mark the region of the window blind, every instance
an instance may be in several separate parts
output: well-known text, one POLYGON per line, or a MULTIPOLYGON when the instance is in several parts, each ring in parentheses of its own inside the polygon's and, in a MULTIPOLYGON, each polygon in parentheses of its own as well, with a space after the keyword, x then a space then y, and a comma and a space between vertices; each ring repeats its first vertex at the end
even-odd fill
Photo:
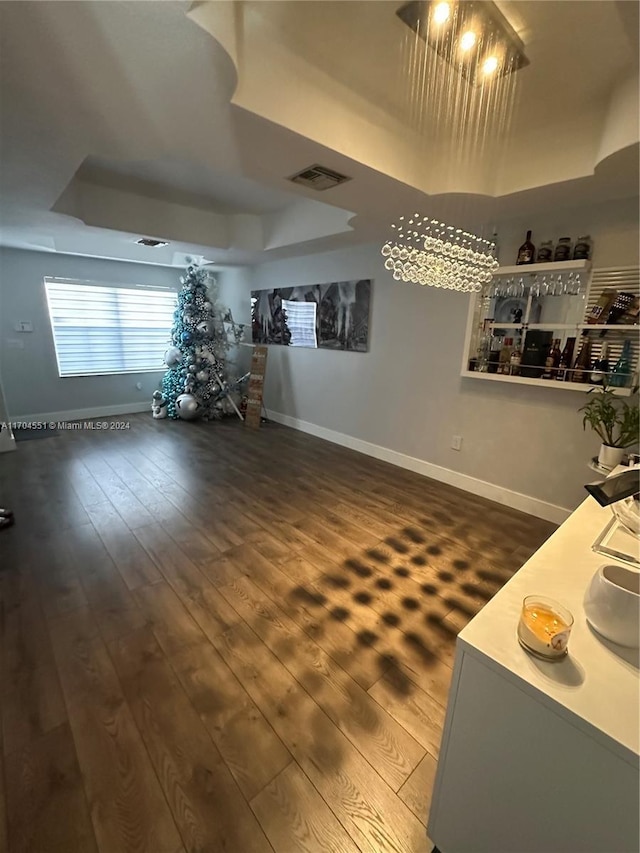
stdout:
POLYGON ((75 282, 45 277, 45 287, 60 377, 153 371, 163 370, 163 356, 169 344, 174 312, 177 300, 175 291, 141 286, 108 286, 96 283, 75 282))
POLYGON ((286 300, 282 300, 282 306, 286 316, 286 325, 291 334, 289 345, 302 347, 317 348, 316 325, 316 312, 317 306, 315 302, 302 302, 286 300))

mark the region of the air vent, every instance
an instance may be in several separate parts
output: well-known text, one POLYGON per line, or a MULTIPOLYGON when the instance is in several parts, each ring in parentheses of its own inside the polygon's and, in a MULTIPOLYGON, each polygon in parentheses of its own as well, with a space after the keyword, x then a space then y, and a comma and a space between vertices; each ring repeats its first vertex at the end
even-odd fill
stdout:
POLYGON ((168 242, 166 241, 157 240, 152 238, 142 238, 138 240, 137 239, 136 243, 147 247, 160 247, 168 245, 168 242))
POLYGON ((313 189, 317 191, 323 191, 339 185, 352 179, 348 176, 343 175, 320 165, 315 164, 289 177, 288 180, 293 182, 313 189))

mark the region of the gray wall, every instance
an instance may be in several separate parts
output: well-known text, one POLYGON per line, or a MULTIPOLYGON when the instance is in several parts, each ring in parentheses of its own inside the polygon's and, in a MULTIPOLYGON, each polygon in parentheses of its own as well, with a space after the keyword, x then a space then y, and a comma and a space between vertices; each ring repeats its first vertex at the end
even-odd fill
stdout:
MULTIPOLYGON (((374 279, 369 354, 270 347, 265 396, 268 409, 396 451, 565 508, 574 508, 585 495, 582 485, 595 477, 585 464, 597 451, 599 443, 594 434, 583 432, 578 411, 584 396, 574 391, 529 387, 464 379, 459 375, 468 309, 468 296, 393 281, 383 266, 378 246, 366 246, 255 266, 243 288, 245 317, 249 310, 248 291, 252 289, 370 277, 374 279), (449 448, 453 434, 463 435, 463 448, 459 453, 449 448)), ((532 228, 536 239, 591 233, 595 242, 595 264, 600 267, 638 263, 638 200, 581 211, 566 211, 544 221, 512 222, 498 229, 502 263, 512 263, 526 228, 532 228)))
POLYGON ((124 284, 135 283, 178 287, 180 271, 170 268, 67 255, 0 248, 0 366, 7 407, 12 420, 27 415, 114 408, 117 412, 134 411, 150 403, 152 393, 158 386, 163 370, 151 373, 60 378, 58 374, 53 340, 43 282, 45 276, 66 277, 124 284), (22 319, 33 323, 33 333, 15 333, 14 324, 22 319), (140 390, 135 387, 138 382, 143 386, 140 390))

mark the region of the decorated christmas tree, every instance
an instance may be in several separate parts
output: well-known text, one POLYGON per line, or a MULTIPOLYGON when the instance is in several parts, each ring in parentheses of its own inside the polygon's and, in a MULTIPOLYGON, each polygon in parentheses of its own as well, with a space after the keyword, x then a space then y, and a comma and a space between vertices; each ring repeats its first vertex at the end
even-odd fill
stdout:
POLYGON ((154 418, 181 418, 186 420, 219 418, 228 413, 239 412, 234 396, 247 376, 234 380, 229 373, 228 354, 231 346, 240 342, 244 332, 243 326, 235 324, 230 312, 218 303, 216 281, 206 269, 190 265, 180 281, 183 286, 178 295, 171 338, 172 345, 166 351, 164 359, 168 369, 162 380, 162 390, 154 392, 152 408, 154 418))

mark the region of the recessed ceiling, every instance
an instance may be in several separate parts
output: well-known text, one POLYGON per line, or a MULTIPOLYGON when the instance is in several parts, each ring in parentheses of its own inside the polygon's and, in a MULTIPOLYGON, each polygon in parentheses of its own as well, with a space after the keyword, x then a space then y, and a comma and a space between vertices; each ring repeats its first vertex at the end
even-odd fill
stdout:
POLYGON ((152 161, 146 160, 131 162, 89 156, 82 164, 74 177, 81 181, 128 192, 133 192, 147 197, 208 210, 223 214, 259 214, 278 212, 291 203, 291 195, 262 185, 243 176, 213 171, 209 166, 172 159, 152 161))
POLYGON ((627 105, 637 103, 637 31, 627 18, 635 2, 504 2, 499 5, 524 40, 531 65, 521 71, 520 97, 513 119, 509 153, 498 176, 476 167, 452 182, 446 168, 446 149, 425 159, 425 137, 418 136, 408 122, 402 61, 402 41, 413 34, 394 14, 399 2, 307 2, 190 3, 152 2, 0 3, 1 244, 159 263, 180 263, 185 254, 206 256, 221 263, 246 263, 376 239, 396 212, 426 205, 437 215, 467 199, 467 214, 479 223, 520 212, 623 197, 637 194, 637 120, 627 105), (313 163, 319 163, 354 179, 321 194, 292 185, 286 178, 313 163), (142 235, 170 241, 169 247, 150 250, 134 243, 142 235))

